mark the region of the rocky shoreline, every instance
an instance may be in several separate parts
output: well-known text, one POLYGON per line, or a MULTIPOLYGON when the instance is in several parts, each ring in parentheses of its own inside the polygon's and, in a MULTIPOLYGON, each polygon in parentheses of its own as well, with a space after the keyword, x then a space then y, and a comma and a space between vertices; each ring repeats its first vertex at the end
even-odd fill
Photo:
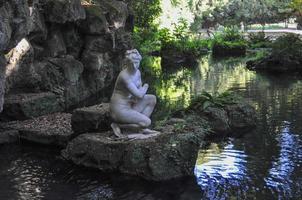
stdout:
POLYGON ((161 132, 159 135, 145 139, 120 139, 116 138, 110 129, 110 125, 109 108, 108 104, 101 104, 89 107, 80 108, 73 111, 73 114, 65 113, 59 113, 51 114, 23 121, 0 122, 0 126, 3 131, 0 135, 0 143, 16 142, 23 140, 37 143, 57 146, 63 150, 62 154, 65 159, 69 160, 78 165, 95 168, 105 171, 118 172, 130 175, 138 176, 145 179, 155 181, 160 181, 189 176, 193 176, 193 172, 199 149, 210 140, 214 138, 223 138, 229 136, 236 137, 253 129, 256 125, 255 114, 255 110, 247 104, 240 103, 231 105, 225 109, 221 109, 210 107, 203 111, 189 114, 182 118, 170 118, 154 128, 161 132))

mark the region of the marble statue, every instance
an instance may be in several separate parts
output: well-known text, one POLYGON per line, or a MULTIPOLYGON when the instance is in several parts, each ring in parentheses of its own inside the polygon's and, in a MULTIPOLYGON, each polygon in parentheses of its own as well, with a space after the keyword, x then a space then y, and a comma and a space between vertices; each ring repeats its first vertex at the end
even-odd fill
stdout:
POLYGON ((129 137, 130 135, 127 136, 123 134, 121 130, 135 130, 137 134, 132 134, 132 137, 139 137, 144 138, 144 135, 151 135, 158 134, 158 132, 147 128, 151 125, 151 121, 150 117, 153 111, 156 104, 156 97, 153 95, 147 93, 149 85, 145 83, 142 86, 141 74, 139 68, 142 57, 136 49, 131 50, 127 50, 125 54, 125 67, 119 74, 116 81, 115 86, 110 102, 110 112, 113 122, 111 126, 115 135, 120 138, 129 137))

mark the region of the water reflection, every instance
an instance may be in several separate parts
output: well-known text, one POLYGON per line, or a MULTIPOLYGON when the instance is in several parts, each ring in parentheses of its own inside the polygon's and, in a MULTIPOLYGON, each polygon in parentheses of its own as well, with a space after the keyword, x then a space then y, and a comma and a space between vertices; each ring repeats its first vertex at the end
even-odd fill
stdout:
POLYGON ((244 59, 236 59, 214 60, 210 57, 203 57, 200 61, 200 65, 193 69, 184 68, 176 69, 165 76, 165 70, 160 73, 166 78, 158 77, 163 81, 155 85, 155 91, 164 102, 170 102, 169 106, 162 108, 167 110, 184 105, 181 95, 173 95, 174 90, 168 90, 164 87, 177 83, 176 87, 181 88, 188 93, 185 98, 189 99, 205 90, 211 93, 222 92, 230 89, 241 93, 257 110, 259 121, 257 130, 253 133, 242 138, 230 141, 226 143, 212 144, 210 148, 200 151, 195 171, 198 183, 203 192, 203 199, 228 199, 232 198, 239 199, 296 199, 302 196, 301 164, 302 152, 301 134, 302 130, 302 78, 283 75, 279 76, 272 76, 265 74, 259 74, 249 71, 245 68, 244 59), (182 79, 177 78, 179 75, 182 79))
POLYGON ((285 126, 282 131, 280 135, 278 135, 276 139, 277 139, 279 143, 280 149, 279 157, 273 162, 273 166, 269 171, 269 177, 265 178, 266 183, 272 192, 276 192, 279 197, 286 196, 293 199, 293 190, 292 186, 294 182, 293 181, 292 177, 296 168, 300 167, 302 155, 302 143, 298 135, 296 135, 290 131, 290 123, 285 121, 285 126))
POLYGON ((246 157, 247 157, 243 150, 236 150, 231 140, 221 150, 217 144, 212 144, 210 148, 206 150, 201 150, 199 153, 198 160, 195 169, 195 174, 197 178, 199 184, 201 188, 204 192, 204 198, 211 199, 222 199, 226 198, 230 196, 230 192, 225 192, 237 189, 237 196, 244 196, 239 193, 246 194, 244 193, 250 188, 248 187, 249 181, 249 177, 247 173, 246 164, 247 162, 246 157))
POLYGON ((218 61, 213 60, 211 56, 205 56, 200 58, 199 65, 195 67, 179 67, 175 68, 160 66, 160 58, 152 57, 147 57, 143 64, 143 79, 152 85, 151 92, 156 94, 160 103, 158 109, 160 112, 156 114, 156 119, 163 118, 165 114, 168 115, 172 109, 188 106, 191 99, 203 91, 206 91, 213 94, 216 93, 220 93, 230 89, 242 89, 246 88, 248 83, 252 81, 256 76, 255 72, 248 71, 245 67, 244 60, 231 58, 217 62, 218 61))

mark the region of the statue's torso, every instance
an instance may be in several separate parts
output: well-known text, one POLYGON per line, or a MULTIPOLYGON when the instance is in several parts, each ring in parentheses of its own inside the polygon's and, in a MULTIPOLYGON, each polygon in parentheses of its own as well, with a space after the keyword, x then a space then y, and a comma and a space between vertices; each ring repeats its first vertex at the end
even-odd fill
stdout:
POLYGON ((117 104, 121 105, 130 106, 136 101, 136 97, 133 96, 129 91, 127 87, 127 84, 131 83, 135 84, 136 87, 139 88, 141 87, 141 77, 140 72, 138 69, 133 75, 126 72, 126 70, 122 70, 124 71, 121 71, 117 79, 113 93, 110 103, 112 106, 112 104, 116 105, 117 104))

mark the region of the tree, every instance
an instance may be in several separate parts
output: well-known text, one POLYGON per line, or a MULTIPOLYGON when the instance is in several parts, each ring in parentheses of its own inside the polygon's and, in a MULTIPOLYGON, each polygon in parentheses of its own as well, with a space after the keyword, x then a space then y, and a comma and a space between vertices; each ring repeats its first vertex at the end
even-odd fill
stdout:
MULTIPOLYGON (((289 17, 292 11, 289 7, 291 0, 231 0, 227 2, 223 1, 213 3, 214 8, 209 9, 201 12, 195 12, 195 18, 198 23, 202 23, 202 27, 212 26, 216 24, 227 25, 238 25, 243 22, 245 25, 257 23, 263 24, 268 23, 278 22, 285 19, 289 17)), ((194 10, 198 11, 198 7, 194 10)), ((302 1, 300 0, 294 0, 297 1, 302 1)))
POLYGON ((290 5, 290 6, 293 10, 293 15, 298 19, 296 20, 298 24, 297 28, 300 29, 302 29, 302 0, 292 0, 291 4, 290 5))
POLYGON ((133 10, 135 17, 135 25, 140 28, 147 28, 151 26, 156 18, 159 17, 159 16, 161 12, 161 0, 131 0, 129 3, 130 8, 133 10))

